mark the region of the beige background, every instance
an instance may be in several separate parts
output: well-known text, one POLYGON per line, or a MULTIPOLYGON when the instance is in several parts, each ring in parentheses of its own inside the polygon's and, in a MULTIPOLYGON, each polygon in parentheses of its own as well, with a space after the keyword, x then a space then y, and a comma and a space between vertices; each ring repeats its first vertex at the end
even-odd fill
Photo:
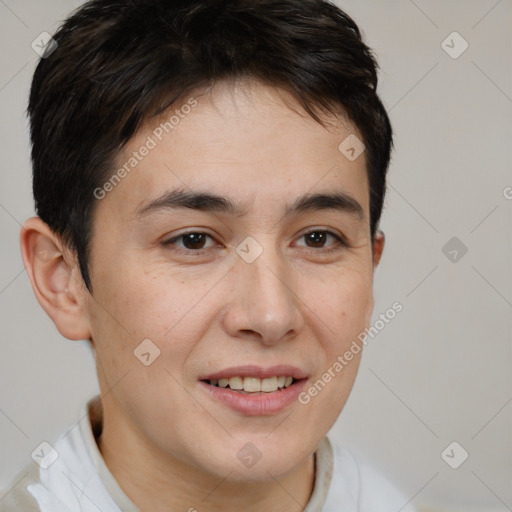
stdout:
MULTIPOLYGON (((375 319, 398 300, 404 309, 368 344, 354 392, 331 434, 337 443, 347 445, 388 475, 415 504, 438 510, 503 511, 512 509, 512 398, 511 313, 512 309, 511 232, 512 187, 511 144, 512 137, 511 36, 512 4, 511 0, 434 1, 430 0, 364 1, 338 1, 359 24, 381 65, 380 91, 392 119, 396 137, 396 147, 389 176, 389 193, 381 225, 387 236, 386 250, 375 280, 375 319), (442 451, 455 440, 470 454, 458 469, 451 469, 440 456, 442 451), (440 44, 456 30, 470 46, 457 58, 450 57, 440 44), (454 235, 469 249, 454 263, 441 250, 454 235)), ((97 391, 92 356, 85 342, 69 342, 60 336, 35 299, 21 261, 18 243, 20 223, 33 214, 27 125, 25 111, 30 80, 38 58, 30 44, 43 31, 54 32, 60 22, 80 1, 0 0, 0 55, 1 160, 0 181, 0 305, 2 344, 0 360, 0 487, 30 460, 30 452, 43 440, 54 441, 67 423, 73 422, 83 401, 97 391)), ((451 35, 444 44, 453 55, 462 49, 462 39, 451 35)))

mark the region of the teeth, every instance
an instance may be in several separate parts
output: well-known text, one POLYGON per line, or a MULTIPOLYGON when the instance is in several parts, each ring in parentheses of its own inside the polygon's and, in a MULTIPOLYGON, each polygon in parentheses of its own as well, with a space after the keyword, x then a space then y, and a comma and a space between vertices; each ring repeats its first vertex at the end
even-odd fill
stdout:
POLYGON ((243 387, 244 391, 251 392, 257 392, 261 391, 261 379, 252 377, 245 377, 244 379, 244 383, 243 387))
POLYGON ((223 388, 229 387, 233 390, 249 393, 270 392, 275 392, 279 389, 286 388, 292 384, 293 380, 292 376, 277 376, 261 379, 254 377, 246 377, 236 376, 228 379, 224 378, 218 379, 211 379, 209 384, 223 388))
POLYGON ((240 377, 231 377, 229 380, 229 387, 234 390, 239 390, 244 389, 244 383, 242 378, 240 377))
POLYGON ((261 381, 261 391, 266 392, 272 392, 277 391, 278 387, 278 381, 277 377, 272 377, 270 378, 266 378, 262 380, 261 381))

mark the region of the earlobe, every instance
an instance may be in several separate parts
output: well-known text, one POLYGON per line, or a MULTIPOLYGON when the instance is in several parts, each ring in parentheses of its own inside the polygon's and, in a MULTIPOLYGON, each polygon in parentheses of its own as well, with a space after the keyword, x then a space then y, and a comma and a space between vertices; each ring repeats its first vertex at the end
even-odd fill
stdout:
POLYGON ((37 300, 52 320, 60 333, 66 338, 74 340, 90 339, 90 332, 85 304, 85 289, 82 283, 78 268, 70 251, 61 240, 39 217, 34 217, 25 221, 20 234, 20 243, 23 262, 37 300))
POLYGON ((377 230, 374 238, 372 250, 373 254, 373 263, 374 269, 379 263, 384 249, 385 241, 385 236, 382 230, 377 230))

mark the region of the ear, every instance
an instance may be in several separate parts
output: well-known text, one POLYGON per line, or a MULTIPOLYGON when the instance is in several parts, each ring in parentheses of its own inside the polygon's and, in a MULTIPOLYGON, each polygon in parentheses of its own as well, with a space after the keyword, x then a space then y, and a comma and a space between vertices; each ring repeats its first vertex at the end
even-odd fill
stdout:
MULTIPOLYGON (((373 269, 375 270, 380 261, 384 247, 385 241, 385 235, 381 230, 377 230, 373 241, 372 248, 373 269)), ((374 303, 374 298, 372 293, 369 301, 368 306, 366 313, 365 320, 365 326, 369 327, 371 320, 371 316, 373 311, 374 303)))
POLYGON ((374 269, 379 263, 381 258, 385 243, 385 235, 381 230, 377 230, 374 238, 372 250, 373 256, 373 265, 374 269))
POLYGON ((32 217, 25 222, 20 233, 20 243, 23 262, 37 300, 54 323, 60 334, 69 339, 76 340, 90 339, 91 335, 89 327, 86 305, 86 299, 87 291, 83 283, 78 266, 72 253, 57 235, 38 217, 32 217))

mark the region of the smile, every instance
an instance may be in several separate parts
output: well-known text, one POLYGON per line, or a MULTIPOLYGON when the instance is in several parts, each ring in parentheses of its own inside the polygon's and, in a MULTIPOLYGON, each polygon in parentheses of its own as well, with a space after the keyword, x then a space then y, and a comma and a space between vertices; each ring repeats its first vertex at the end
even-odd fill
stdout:
POLYGON ((297 403, 297 397, 308 381, 308 375, 297 367, 286 365, 278 365, 265 368, 251 365, 249 366, 240 366, 222 370, 214 374, 206 375, 199 379, 201 387, 214 403, 223 405, 239 413, 249 416, 263 416, 277 414, 297 403))

